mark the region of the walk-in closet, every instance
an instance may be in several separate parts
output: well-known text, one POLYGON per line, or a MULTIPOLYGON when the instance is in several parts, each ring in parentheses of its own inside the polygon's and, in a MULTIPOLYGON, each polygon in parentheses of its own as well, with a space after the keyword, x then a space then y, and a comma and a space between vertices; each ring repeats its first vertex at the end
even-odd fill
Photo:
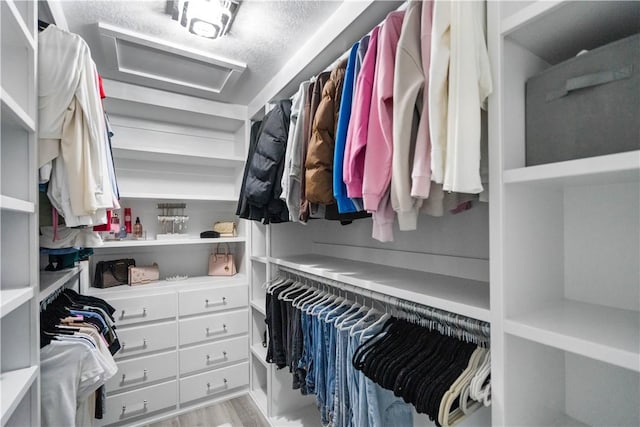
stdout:
POLYGON ((0 0, 0 427, 189 426, 411 427, 416 426, 585 426, 636 427, 640 425, 640 1, 129 0, 0 0))

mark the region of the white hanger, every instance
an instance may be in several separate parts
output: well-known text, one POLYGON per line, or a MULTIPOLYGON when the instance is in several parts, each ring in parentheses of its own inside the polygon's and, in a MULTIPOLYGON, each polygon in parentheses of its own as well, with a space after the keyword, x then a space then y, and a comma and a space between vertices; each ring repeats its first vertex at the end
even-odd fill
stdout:
POLYGON ((278 297, 281 301, 290 301, 294 300, 292 298, 288 298, 288 294, 295 293, 305 287, 302 283, 295 279, 291 286, 287 289, 283 291, 281 291, 278 297))
POLYGON ((460 406, 451 412, 451 408, 454 402, 460 400, 463 392, 475 375, 484 358, 484 356, 487 350, 478 346, 472 354, 467 367, 462 373, 454 382, 449 389, 443 396, 440 405, 438 416, 438 420, 443 427, 454 425, 462 420, 483 405, 476 402, 466 408, 469 412, 465 413, 460 406))

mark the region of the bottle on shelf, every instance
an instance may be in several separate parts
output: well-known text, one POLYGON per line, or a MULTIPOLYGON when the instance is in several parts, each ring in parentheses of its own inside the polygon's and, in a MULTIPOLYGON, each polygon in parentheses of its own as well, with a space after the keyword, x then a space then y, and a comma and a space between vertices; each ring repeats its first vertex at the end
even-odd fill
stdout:
POLYGON ((140 221, 139 217, 136 217, 136 221, 133 227, 133 233, 136 239, 137 238, 142 238, 143 232, 143 227, 140 221))
POLYGON ((131 210, 131 209, 132 208, 125 208, 124 211, 124 215, 125 229, 127 234, 131 234, 132 232, 131 210))

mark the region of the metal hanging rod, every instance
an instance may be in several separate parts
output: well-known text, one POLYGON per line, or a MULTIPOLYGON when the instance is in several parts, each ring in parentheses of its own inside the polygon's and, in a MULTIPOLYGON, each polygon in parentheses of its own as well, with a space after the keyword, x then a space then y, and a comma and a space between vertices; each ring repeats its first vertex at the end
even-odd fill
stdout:
POLYGON ((474 342, 484 346, 489 346, 490 328, 490 323, 459 314, 409 301, 368 289, 362 288, 314 274, 303 272, 286 266, 278 266, 278 271, 283 275, 293 279, 297 279, 304 283, 305 279, 340 290, 363 296, 368 298, 396 308, 407 320, 413 320, 433 330, 437 330, 441 333, 474 342))

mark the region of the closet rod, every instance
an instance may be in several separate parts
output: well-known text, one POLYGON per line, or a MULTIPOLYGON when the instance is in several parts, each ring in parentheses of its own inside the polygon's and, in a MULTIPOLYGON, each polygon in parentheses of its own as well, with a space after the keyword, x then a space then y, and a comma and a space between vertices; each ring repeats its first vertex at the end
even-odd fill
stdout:
POLYGON ((415 313, 426 318, 430 321, 438 324, 449 331, 456 327, 463 329, 479 338, 487 345, 490 333, 490 323, 484 321, 459 314, 436 308, 427 306, 375 291, 366 289, 313 274, 304 272, 285 266, 277 266, 278 270, 285 276, 289 275, 295 278, 305 278, 318 283, 356 294, 394 306, 404 312, 415 313))

